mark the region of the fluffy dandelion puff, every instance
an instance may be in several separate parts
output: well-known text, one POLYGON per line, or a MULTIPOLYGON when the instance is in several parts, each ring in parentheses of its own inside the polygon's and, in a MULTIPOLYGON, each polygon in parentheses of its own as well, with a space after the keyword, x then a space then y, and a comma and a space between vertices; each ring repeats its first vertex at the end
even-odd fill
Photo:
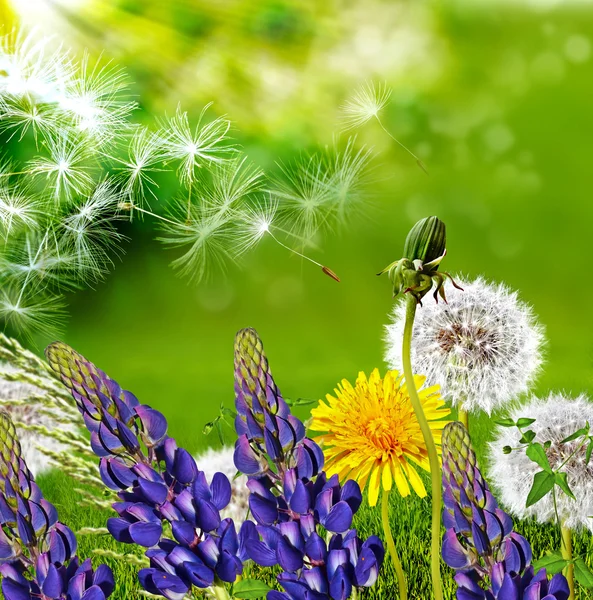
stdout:
POLYGON ((209 122, 204 122, 205 111, 209 108, 210 104, 203 108, 193 131, 187 114, 178 107, 176 115, 163 124, 160 135, 167 159, 175 160, 180 162, 178 174, 182 183, 187 186, 191 186, 196 177, 196 169, 212 163, 219 163, 229 158, 229 156, 237 151, 227 136, 231 125, 227 119, 219 117, 209 122))
POLYGON ((354 94, 341 106, 341 118, 343 126, 343 130, 347 130, 359 127, 366 123, 372 119, 377 117, 382 110, 388 103, 391 97, 392 91, 384 82, 377 85, 373 82, 367 82, 354 92, 354 94))
POLYGON ((204 472, 208 481, 210 481, 216 472, 220 472, 227 476, 231 484, 231 499, 228 505, 221 513, 221 518, 232 518, 237 525, 239 525, 246 520, 249 508, 249 498, 250 492, 247 486, 247 477, 242 474, 236 477, 237 473, 233 458, 234 454, 234 447, 224 447, 220 449, 208 449, 206 452, 195 457, 199 469, 204 472))
MULTIPOLYGON (((397 371, 389 371, 383 379, 376 368, 368 378, 361 371, 354 386, 344 379, 333 394, 326 395, 327 403, 321 401, 318 407, 311 411, 312 417, 309 427, 311 431, 323 432, 316 440, 322 443, 326 460, 325 467, 328 475, 338 474, 341 481, 353 479, 358 481, 362 490, 368 483, 369 505, 374 506, 377 502, 380 489, 391 490, 393 482, 403 497, 410 495, 410 488, 421 497, 427 496, 424 485, 415 467, 430 471, 428 454, 420 427, 413 410, 403 378, 397 371)), ((445 406, 436 386, 423 388, 426 379, 422 376, 415 376, 415 382, 424 411, 436 443, 440 445, 441 433, 446 421, 440 420, 451 412, 445 406)))
POLYGON ((25 461, 35 476, 53 467, 45 451, 56 453, 68 450, 67 446, 35 429, 39 427, 50 431, 58 429, 70 429, 62 422, 58 422, 46 411, 41 403, 34 400, 33 396, 44 396, 44 391, 32 385, 18 381, 8 381, 2 377, 2 373, 12 373, 16 370, 9 364, 0 363, 0 408, 8 413, 16 426, 25 461))
MULTIPOLYGON (((557 488, 556 495, 558 515, 562 523, 569 529, 587 528, 593 531, 593 481, 593 462, 586 463, 587 443, 581 446, 582 438, 561 445, 561 441, 589 423, 593 423, 593 402, 583 394, 573 399, 557 393, 552 393, 545 399, 532 398, 527 404, 514 408, 508 416, 514 420, 524 417, 536 420, 528 427, 536 433, 534 441, 543 444, 548 440, 552 443, 545 451, 552 469, 556 469, 567 461, 561 470, 567 474, 567 481, 577 500, 572 499, 557 488)), ((503 447, 519 448, 521 435, 517 429, 499 426, 496 430, 495 439, 489 445, 490 479, 499 491, 499 497, 503 504, 519 518, 534 517, 541 523, 555 521, 553 493, 548 494, 529 508, 525 507, 527 497, 533 483, 533 476, 542 469, 528 458, 524 450, 514 450, 509 454, 504 454, 503 447)))
MULTIPOLYGON (((412 337, 412 363, 416 371, 424 373, 430 385, 439 385, 444 397, 466 412, 481 410, 489 414, 528 391, 539 371, 542 362, 543 330, 537 323, 530 307, 518 299, 517 295, 502 284, 491 284, 479 278, 471 282, 460 281, 463 292, 449 285, 447 289, 448 304, 427 302, 417 312, 412 337)), ((391 324, 386 327, 386 361, 391 368, 400 369, 402 364, 402 342, 406 311, 405 302, 400 302, 394 307, 391 324)))

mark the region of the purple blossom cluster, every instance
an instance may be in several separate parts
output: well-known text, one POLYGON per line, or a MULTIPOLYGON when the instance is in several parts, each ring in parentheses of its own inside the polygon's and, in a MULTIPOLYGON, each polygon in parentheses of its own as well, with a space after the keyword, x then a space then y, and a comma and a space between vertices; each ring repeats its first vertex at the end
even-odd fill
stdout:
POLYGON ((375 535, 362 542, 351 526, 354 514, 362 502, 360 488, 354 480, 341 486, 336 475, 328 479, 323 470, 323 454, 319 446, 305 435, 305 426, 291 412, 273 379, 261 340, 254 329, 243 329, 236 335, 235 354, 236 429, 239 436, 235 448, 235 466, 247 475, 250 492, 249 506, 256 523, 246 522, 242 531, 246 555, 261 566, 280 566, 283 572, 277 577, 285 592, 268 591, 268 600, 344 600, 351 597, 354 588, 371 586, 375 583, 384 557, 383 545, 375 535), (320 535, 320 527, 329 532, 329 542, 320 535))
POLYGON ((107 526, 113 537, 120 542, 137 544, 147 548, 146 555, 150 561, 150 567, 139 571, 139 579, 145 591, 174 600, 180 600, 194 587, 224 586, 222 582, 233 583, 243 567, 239 552, 239 539, 232 519, 221 519, 220 512, 230 502, 231 486, 227 477, 221 473, 215 474, 210 483, 198 468, 192 456, 167 435, 167 422, 162 414, 146 405, 141 405, 132 393, 123 389, 103 372, 64 343, 54 343, 45 350, 49 363, 72 393, 91 436, 91 446, 100 459, 100 474, 105 484, 117 492, 121 501, 112 505, 119 517, 109 519, 107 526), (169 530, 173 538, 166 537, 169 530))
POLYGON ((80 564, 76 554, 77 544, 75 535, 68 527, 59 521, 55 507, 46 500, 23 459, 14 425, 6 413, 0 412, 0 568, 2 595, 7 600, 104 600, 110 596, 114 588, 112 571, 104 564, 93 570, 89 559, 80 564))
POLYGON ((545 569, 540 569, 536 574, 531 564, 532 554, 530 546, 525 538, 513 531, 513 521, 498 505, 479 469, 467 430, 460 422, 451 422, 444 428, 442 437, 443 487, 444 510, 443 520, 446 531, 443 539, 442 552, 443 560, 456 571, 457 600, 568 600, 570 593, 567 581, 563 575, 557 574, 549 581, 545 569))

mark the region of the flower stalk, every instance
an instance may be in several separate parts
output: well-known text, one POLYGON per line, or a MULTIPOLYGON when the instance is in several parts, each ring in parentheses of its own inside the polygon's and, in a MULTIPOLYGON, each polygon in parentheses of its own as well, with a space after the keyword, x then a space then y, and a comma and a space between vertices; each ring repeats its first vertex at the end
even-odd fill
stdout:
POLYGON ((409 396, 417 419, 419 423, 427 450, 430 466, 432 490, 432 517, 431 540, 431 571, 433 587, 434 600, 443 600, 443 595, 440 571, 440 533, 442 496, 441 485, 441 468, 435 443, 427 420, 422 407, 414 381, 411 360, 411 345, 413 326, 417 304, 417 298, 413 295, 409 295, 406 299, 407 304, 406 321, 404 331, 402 351, 404 374, 409 396))
POLYGON ((572 561, 573 557, 572 540, 572 533, 571 529, 561 525, 561 554, 563 559, 570 561, 564 569, 563 573, 568 582, 570 593, 569 600, 575 600, 574 566, 572 561))
POLYGON ((381 512, 382 518, 382 524, 388 549, 393 562, 398 582, 400 600, 407 600, 408 596, 407 589, 407 584, 404 572, 394 542, 389 521, 389 500, 390 490, 384 490, 382 496, 382 508, 381 512))

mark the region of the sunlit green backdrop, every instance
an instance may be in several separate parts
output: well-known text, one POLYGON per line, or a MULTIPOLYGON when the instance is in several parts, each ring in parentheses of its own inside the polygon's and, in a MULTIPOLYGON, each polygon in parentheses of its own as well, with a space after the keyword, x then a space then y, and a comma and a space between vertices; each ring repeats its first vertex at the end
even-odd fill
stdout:
MULTIPOLYGON (((383 366, 383 328, 392 304, 389 282, 374 274, 400 255, 405 234, 415 219, 434 213, 446 222, 448 234, 447 270, 506 282, 533 306, 548 331, 547 364, 535 391, 593 392, 592 262, 593 219, 591 149, 593 137, 592 78, 593 6, 576 3, 374 1, 331 2, 142 0, 71 2, 51 5, 50 17, 37 24, 42 34, 51 27, 73 45, 100 51, 128 68, 143 111, 173 113, 178 102, 196 115, 207 101, 235 122, 235 135, 255 161, 266 167, 308 149, 329 143, 339 130, 338 106, 356 86, 368 79, 385 80, 395 90, 384 119, 390 130, 422 157, 430 172, 428 176, 372 123, 359 136, 377 151, 365 208, 345 229, 326 235, 313 255, 339 273, 343 282, 336 283, 267 240, 239 266, 230 265, 225 275, 215 270, 210 281, 196 288, 177 278, 167 264, 177 255, 160 248, 150 219, 125 227, 128 253, 103 285, 70 298, 72 316, 62 338, 147 402, 165 412, 177 441, 194 451, 220 442, 202 434, 203 425, 217 415, 219 404, 233 405, 232 353, 234 332, 247 325, 257 328, 264 341, 278 383, 287 397, 322 398, 341 378, 355 379, 357 372, 383 366)), ((425 561, 429 504, 425 500, 396 504, 394 518, 398 544, 411 574, 412 598, 428 598, 425 561)), ((65 480, 56 475, 43 478, 66 521, 101 523, 105 516, 79 510, 65 480)), ((484 417, 473 423, 478 452, 482 457, 491 424, 484 417)), ((557 541, 551 532, 529 529, 537 555, 557 541)), ((367 510, 358 523, 367 532, 380 529, 367 510)), ((389 568, 381 581, 380 597, 390 598, 389 568)), ((36 18, 27 10, 19 17, 29 26, 36 18)), ((161 201, 167 202, 167 189, 161 187, 161 201)), ((132 597, 127 587, 120 598, 132 597)))

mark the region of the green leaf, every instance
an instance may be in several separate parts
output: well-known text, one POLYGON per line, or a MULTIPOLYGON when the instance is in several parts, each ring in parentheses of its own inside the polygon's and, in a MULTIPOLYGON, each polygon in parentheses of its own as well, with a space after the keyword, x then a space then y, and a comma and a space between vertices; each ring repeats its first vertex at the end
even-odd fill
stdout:
POLYGON ((243 599, 247 600, 261 598, 265 596, 272 588, 262 581, 254 579, 243 579, 234 585, 232 593, 235 598, 243 599))
POLYGON ((520 428, 529 426, 530 425, 536 421, 536 419, 528 418, 519 418, 516 423, 516 426, 520 428))
POLYGON ((593 588, 593 574, 582 558, 577 558, 574 562, 574 570, 575 576, 577 580, 583 587, 588 588, 593 588))
POLYGON ((526 507, 529 507, 536 503, 553 489, 556 481, 554 473, 550 473, 543 471, 541 471, 535 474, 532 486, 529 492, 526 502, 526 507))
POLYGON ((512 419, 508 418, 503 418, 505 419, 501 419, 495 420, 495 423, 501 426, 506 427, 514 427, 515 423, 512 419))
POLYGON ((585 435, 589 435, 590 427, 588 423, 587 422, 586 426, 576 431, 572 434, 562 440, 561 441, 562 444, 575 440, 585 435))
POLYGON ((532 430, 528 430, 523 433, 523 435, 521 439, 520 438, 520 443, 527 444, 531 443, 537 434, 532 430))
POLYGON ((221 413, 225 416, 226 416, 230 417, 234 419, 236 417, 237 413, 233 410, 227 407, 223 407, 221 410, 221 413))
POLYGON ((567 479, 567 474, 564 472, 556 472, 555 475, 555 483, 561 488, 564 493, 573 499, 577 500, 576 499, 573 493, 568 484, 567 479))
POLYGON ((222 420, 218 419, 216 421, 216 428, 218 435, 219 440, 222 446, 224 446, 224 436, 221 421, 222 420))
POLYGON ((547 573, 552 575, 561 572, 565 568, 569 561, 563 557, 559 551, 547 554, 533 563, 534 568, 537 572, 540 568, 545 568, 547 573))
POLYGON ((586 456, 586 464, 589 464, 593 450, 593 438, 591 438, 589 443, 587 447, 586 456))
POLYGON ((210 434, 213 428, 215 423, 213 422, 209 422, 205 424, 202 430, 202 434, 207 436, 208 435, 210 434))
POLYGON ((544 443, 544 449, 549 449, 551 446, 552 442, 549 440, 545 442, 544 443))
POLYGON ((540 466, 545 472, 553 473, 544 449, 542 445, 538 443, 533 443, 528 446, 526 451, 526 455, 534 462, 540 466))

